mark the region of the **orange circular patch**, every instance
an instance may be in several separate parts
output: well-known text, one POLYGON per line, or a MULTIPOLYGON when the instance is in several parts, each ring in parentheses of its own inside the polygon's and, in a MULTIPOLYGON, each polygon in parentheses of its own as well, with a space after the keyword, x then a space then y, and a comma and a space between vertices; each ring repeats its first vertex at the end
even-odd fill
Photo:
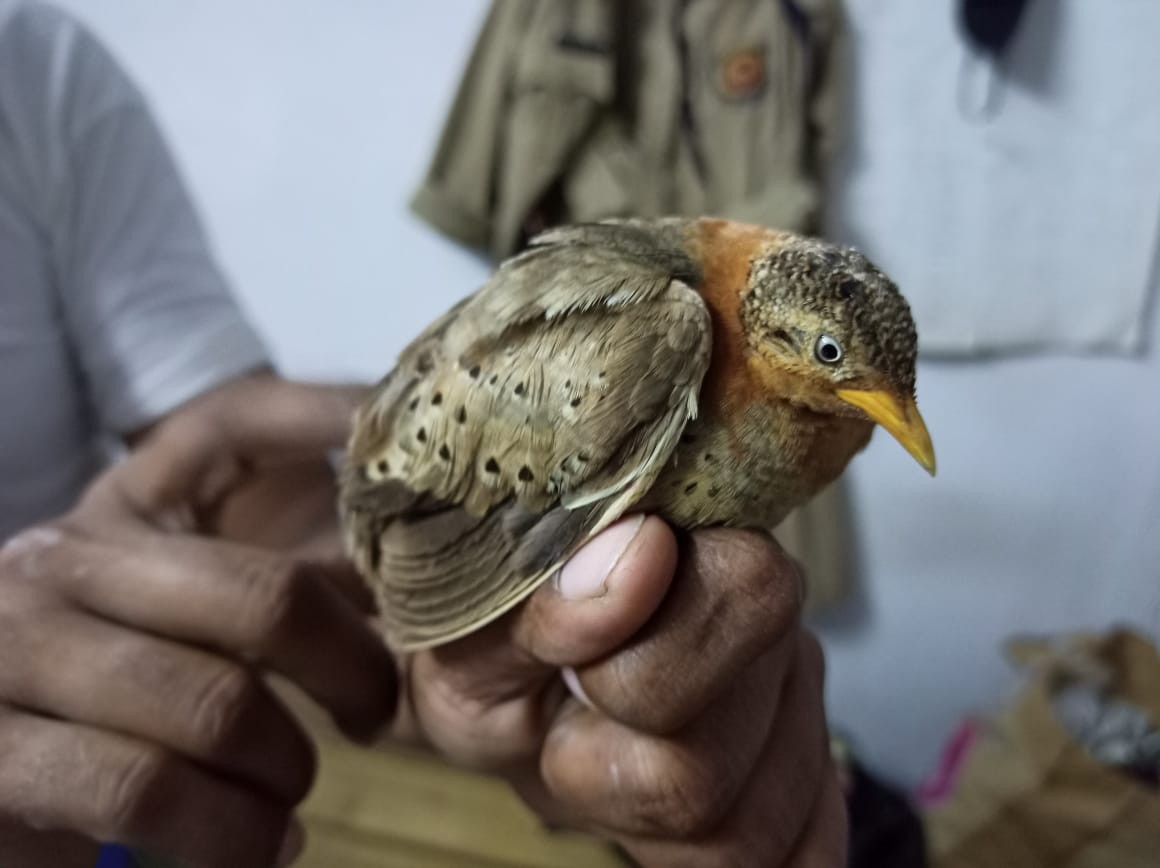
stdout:
POLYGON ((753 49, 747 49, 735 53, 726 58, 722 65, 721 76, 722 84, 726 94, 731 97, 748 97, 760 92, 765 84, 766 76, 764 58, 760 51, 753 49))

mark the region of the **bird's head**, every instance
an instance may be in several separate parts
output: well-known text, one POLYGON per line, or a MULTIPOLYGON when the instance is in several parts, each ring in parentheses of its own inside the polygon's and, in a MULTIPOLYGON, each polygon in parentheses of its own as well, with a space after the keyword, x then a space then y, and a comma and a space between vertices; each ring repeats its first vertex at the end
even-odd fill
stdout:
POLYGON ((857 250, 786 233, 753 257, 739 311, 751 360, 762 377, 775 381, 783 394, 819 413, 867 418, 883 426, 933 476, 936 467, 932 442, 915 402, 916 329, 907 303, 895 284, 857 250))

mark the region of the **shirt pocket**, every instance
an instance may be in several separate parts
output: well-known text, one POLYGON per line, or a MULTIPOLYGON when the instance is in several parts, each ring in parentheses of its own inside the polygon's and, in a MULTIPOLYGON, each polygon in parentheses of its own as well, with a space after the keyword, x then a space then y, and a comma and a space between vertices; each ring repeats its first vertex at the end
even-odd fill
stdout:
POLYGON ((699 164, 708 204, 723 211, 741 203, 761 199, 769 189, 808 184, 809 90, 814 50, 809 37, 808 18, 796 23, 785 13, 786 2, 751 2, 730 4, 703 4, 692 6, 683 22, 687 55, 688 115, 683 133, 699 164))

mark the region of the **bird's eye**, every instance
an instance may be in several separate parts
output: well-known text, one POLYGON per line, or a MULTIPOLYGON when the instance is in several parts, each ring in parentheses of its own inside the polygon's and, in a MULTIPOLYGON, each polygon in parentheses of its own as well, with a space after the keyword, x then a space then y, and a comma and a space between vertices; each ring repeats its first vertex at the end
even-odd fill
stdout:
POLYGON ((815 355, 818 360, 823 363, 829 365, 837 364, 842 358, 843 352, 841 345, 836 339, 828 335, 823 334, 819 336, 815 346, 815 355))

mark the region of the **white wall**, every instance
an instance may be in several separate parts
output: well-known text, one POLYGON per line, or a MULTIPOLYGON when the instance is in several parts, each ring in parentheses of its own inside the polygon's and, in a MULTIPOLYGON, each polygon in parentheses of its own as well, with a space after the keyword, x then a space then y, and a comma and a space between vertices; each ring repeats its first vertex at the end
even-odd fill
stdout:
POLYGON ((389 368, 397 350, 435 315, 476 286, 488 268, 411 217, 406 202, 426 166, 445 111, 486 7, 482 0, 440 0, 436 4, 386 0, 196 0, 65 0, 61 5, 74 11, 111 47, 150 98, 204 213, 222 260, 288 373, 299 376, 379 376, 389 368))
MULTIPOLYGON (((378 0, 66 0, 113 48, 151 96, 201 204, 225 265, 288 372, 300 376, 379 376, 408 338, 486 275, 484 265, 410 217, 405 202, 421 174, 485 5, 484 0, 446 0, 424 4, 378 0)), ((821 624, 830 662, 830 698, 834 720, 853 731, 874 764, 911 783, 929 767, 937 747, 962 713, 997 705, 1009 680, 997 652, 999 640, 1018 630, 1099 627, 1127 618, 1154 633, 1160 630, 1160 361, 1155 350, 1142 359, 1042 359, 923 365, 918 379, 921 403, 939 450, 940 476, 929 481, 889 438, 879 436, 851 473, 860 516, 865 585, 861 598, 821 624)))
POLYGON ((1160 271, 1160 124, 1145 85, 1160 75, 1154 41, 1160 36, 1160 6, 1152 2, 1032 1, 998 72, 971 52, 956 30, 957 2, 846 0, 853 54, 851 138, 832 210, 835 223, 895 275, 915 307, 922 347, 946 350, 960 342, 997 342, 991 346, 1055 344, 1052 354, 922 364, 917 391, 939 455, 939 478, 928 480, 884 437, 852 469, 865 580, 864 604, 827 621, 825 629, 834 717, 854 730, 872 758, 911 782, 930 766, 936 746, 963 713, 992 710, 1014 683, 998 652, 1001 640, 1015 632, 1102 629, 1121 621, 1160 635, 1160 355, 1156 348, 1160 271), (1136 355, 1064 353, 1058 347, 1105 329, 1104 345, 1131 346, 1139 321, 1150 322, 1151 347, 1136 355), (981 85, 990 92, 990 110, 979 112, 981 85), (1139 299, 1150 294, 1151 311, 1141 314, 1139 299))

